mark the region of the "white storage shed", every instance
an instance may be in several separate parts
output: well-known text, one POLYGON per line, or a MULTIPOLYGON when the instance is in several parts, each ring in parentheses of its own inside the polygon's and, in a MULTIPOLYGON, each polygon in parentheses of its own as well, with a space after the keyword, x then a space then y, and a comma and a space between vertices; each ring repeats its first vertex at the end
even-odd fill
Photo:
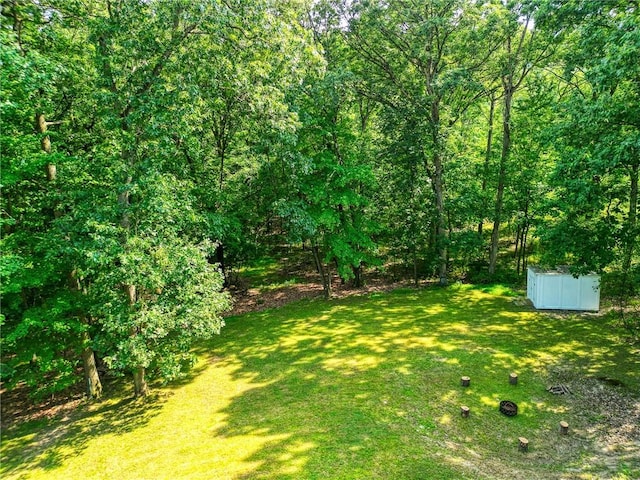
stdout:
POLYGON ((595 274, 583 275, 576 278, 565 268, 553 270, 546 270, 529 266, 527 274, 527 296, 532 302, 536 309, 573 310, 598 311, 600 300, 600 276, 595 274))

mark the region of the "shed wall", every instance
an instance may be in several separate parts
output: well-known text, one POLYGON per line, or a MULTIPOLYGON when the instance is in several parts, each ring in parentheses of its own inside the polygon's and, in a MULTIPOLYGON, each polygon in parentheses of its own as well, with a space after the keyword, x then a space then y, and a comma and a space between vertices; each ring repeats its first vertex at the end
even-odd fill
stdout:
POLYGON ((595 311, 599 310, 600 288, 600 277, 596 275, 586 275, 575 278, 570 274, 554 271, 543 271, 529 266, 527 277, 527 295, 537 309, 582 310, 595 311))

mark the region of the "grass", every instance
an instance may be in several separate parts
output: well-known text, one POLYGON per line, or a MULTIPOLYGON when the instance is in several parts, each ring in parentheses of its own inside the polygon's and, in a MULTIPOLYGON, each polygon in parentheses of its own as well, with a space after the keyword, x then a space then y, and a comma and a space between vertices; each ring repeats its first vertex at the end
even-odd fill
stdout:
POLYGON ((265 257, 254 261, 249 265, 241 268, 239 272, 244 280, 246 280, 250 287, 267 287, 280 284, 288 279, 283 276, 281 263, 270 257, 265 257))
POLYGON ((605 457, 594 428, 606 419, 608 405, 590 405, 588 391, 579 390, 583 380, 603 376, 625 383, 611 393, 637 401, 640 390, 640 360, 629 346, 619 341, 615 331, 598 316, 551 317, 514 304, 512 291, 501 287, 454 286, 446 289, 404 290, 330 302, 302 301, 283 308, 229 318, 221 336, 200 347, 201 362, 184 383, 156 389, 153 397, 145 401, 132 401, 126 395, 87 405, 67 417, 18 425, 3 432, 0 474, 3 479, 290 479, 505 479, 602 478, 631 479, 640 477, 640 460, 632 445, 618 445, 619 451, 605 457), (554 396, 545 391, 549 381, 559 378, 576 389, 574 396, 554 396), (498 401, 507 398, 519 404, 519 415, 510 419, 498 413, 498 401), (562 419, 570 423, 571 435, 559 437, 556 428, 562 419), (530 452, 521 454, 516 446, 521 435, 530 439, 530 452), (519 374, 519 384, 509 385, 508 376, 513 370, 519 374), (468 420, 459 415, 461 404, 472 408, 468 420), (471 387, 460 387, 460 376, 471 376, 471 387))
POLYGON ((266 285, 259 287, 260 291, 262 292, 279 290, 285 287, 290 287, 295 285, 299 283, 298 279, 294 277, 284 281, 277 283, 266 285))

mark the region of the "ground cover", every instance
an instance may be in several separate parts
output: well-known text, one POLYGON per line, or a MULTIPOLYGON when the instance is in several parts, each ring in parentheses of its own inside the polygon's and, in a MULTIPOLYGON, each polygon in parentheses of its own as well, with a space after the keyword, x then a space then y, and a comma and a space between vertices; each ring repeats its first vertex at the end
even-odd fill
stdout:
POLYGON ((449 288, 406 289, 330 301, 304 300, 283 307, 228 318, 222 335, 200 348, 201 361, 190 378, 181 383, 156 389, 153 397, 145 401, 131 401, 128 391, 97 404, 85 404, 62 417, 13 425, 3 431, 1 472, 3 479, 132 478, 248 479, 252 478, 307 479, 456 479, 483 478, 506 479, 634 479, 640 477, 640 351, 624 343, 604 318, 596 315, 548 315, 534 311, 506 288, 457 285, 449 288), (498 402, 506 398, 519 404, 519 414, 511 419, 499 413, 498 402), (545 390, 552 384, 565 384, 573 394, 553 395, 545 390), (518 438, 529 438, 530 451, 518 452, 518 438), (569 436, 558 435, 559 421, 570 423, 569 436), (510 385, 507 378, 512 371, 519 373, 518 385, 510 385), (471 387, 460 387, 461 375, 471 376, 471 387), (460 417, 460 405, 470 406, 470 418, 460 417))

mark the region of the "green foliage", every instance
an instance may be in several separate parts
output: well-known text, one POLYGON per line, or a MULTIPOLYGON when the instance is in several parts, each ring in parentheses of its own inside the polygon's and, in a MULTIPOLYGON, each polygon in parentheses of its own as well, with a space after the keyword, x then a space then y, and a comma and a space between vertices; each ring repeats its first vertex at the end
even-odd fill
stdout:
POLYGON ((558 122, 553 126, 554 146, 559 152, 559 159, 551 181, 556 190, 551 203, 553 216, 541 236, 546 246, 545 252, 549 263, 557 263, 567 258, 580 271, 594 270, 601 271, 610 266, 628 271, 636 257, 638 241, 638 170, 640 166, 637 153, 640 131, 637 123, 640 94, 636 79, 640 73, 638 62, 633 59, 640 51, 640 38, 637 33, 637 10, 624 7, 625 2, 609 1, 607 10, 588 1, 565 5, 552 17, 540 17, 546 27, 566 35, 568 46, 564 56, 564 77, 574 87, 562 103, 558 122))
POLYGON ((276 201, 278 215, 283 217, 288 224, 289 238, 294 241, 309 241, 320 249, 323 263, 335 262, 339 276, 345 280, 357 278, 362 265, 377 263, 373 238, 377 228, 369 207, 372 191, 375 187, 373 173, 361 141, 366 134, 363 128, 358 129, 357 112, 357 100, 353 92, 355 77, 346 64, 343 45, 337 33, 317 30, 316 40, 323 49, 327 63, 326 70, 307 77, 299 90, 294 105, 301 123, 298 133, 297 154, 289 165, 291 181, 287 197, 276 201))
POLYGON ((118 267, 95 277, 90 291, 93 307, 90 313, 101 320, 101 332, 96 340, 100 349, 108 353, 105 360, 110 367, 120 371, 142 366, 158 372, 165 380, 172 379, 181 374, 184 361, 191 361, 189 346, 195 341, 219 332, 224 323, 219 314, 230 306, 227 297, 219 293, 222 287, 222 278, 215 266, 208 263, 207 258, 212 252, 212 246, 202 245, 198 246, 164 237, 134 237, 129 239, 117 260, 118 267), (135 284, 137 298, 132 306, 122 291, 122 285, 135 284))
POLYGON ((78 353, 82 348, 82 333, 86 331, 86 327, 77 316, 76 298, 63 291, 52 295, 45 301, 37 306, 25 309, 19 318, 9 308, 7 312, 9 316, 3 328, 2 349, 5 354, 9 351, 13 353, 7 360, 6 367, 13 373, 6 385, 10 388, 23 381, 33 398, 40 399, 58 391, 63 390, 77 382, 76 370, 79 363, 78 353))
POLYGON ((602 279, 602 286, 601 295, 610 300, 613 307, 612 311, 610 315, 614 320, 615 323, 626 330, 632 340, 636 342, 640 341, 640 267, 636 267, 634 270, 626 272, 616 271, 605 274, 602 279))
MULTIPOLYGON (((502 256, 498 277, 514 282, 527 257, 529 228, 539 240, 542 263, 570 263, 576 272, 599 270, 634 282, 638 262, 639 78, 638 6, 621 0, 554 2, 430 1, 425 4, 381 1, 257 2, 236 1, 72 2, 9 2, 0 13, 0 158, 2 173, 0 278, 3 300, 3 364, 13 383, 27 382, 37 395, 73 384, 83 349, 93 349, 121 373, 145 367, 165 378, 175 378, 191 361, 190 344, 218 332, 228 300, 221 288, 246 261, 280 251, 283 244, 309 244, 328 293, 333 271, 360 284, 363 266, 402 262, 418 278, 437 275, 444 284, 448 274, 482 280, 487 235, 480 235, 485 220, 497 222, 493 245, 516 245, 515 257, 502 256), (511 134, 501 153, 496 144, 501 135, 511 134), (494 122, 488 139, 490 104, 494 122), (517 89, 512 105, 505 99, 517 89), (533 14, 536 23, 523 24, 533 14)), ((623 289, 628 303, 636 293, 623 289)))
MULTIPOLYGON (((57 48, 47 44, 53 26, 42 27, 42 36, 33 35, 41 13, 35 5, 14 5, 13 14, 25 17, 25 27, 19 34, 2 27, 0 45, 0 116, 3 120, 0 135, 0 157, 3 185, 0 278, 4 320, 2 330, 3 369, 12 372, 7 386, 11 387, 22 382, 28 386, 33 397, 39 398, 63 390, 77 381, 76 374, 85 326, 80 315, 82 300, 67 287, 71 270, 66 254, 69 237, 61 222, 65 183, 46 179, 45 173, 47 164, 65 165, 75 160, 54 148, 50 153, 43 151, 41 143, 46 135, 35 133, 34 126, 36 113, 46 113, 45 118, 57 113, 54 99, 58 99, 70 74, 68 68, 69 58, 51 58, 50 53, 57 48)), ((57 141, 56 131, 48 136, 57 141)))
POLYGON ((482 238, 478 236, 477 232, 466 230, 453 232, 450 237, 450 253, 452 257, 456 259, 456 264, 465 270, 479 258, 481 258, 485 246, 482 238))

